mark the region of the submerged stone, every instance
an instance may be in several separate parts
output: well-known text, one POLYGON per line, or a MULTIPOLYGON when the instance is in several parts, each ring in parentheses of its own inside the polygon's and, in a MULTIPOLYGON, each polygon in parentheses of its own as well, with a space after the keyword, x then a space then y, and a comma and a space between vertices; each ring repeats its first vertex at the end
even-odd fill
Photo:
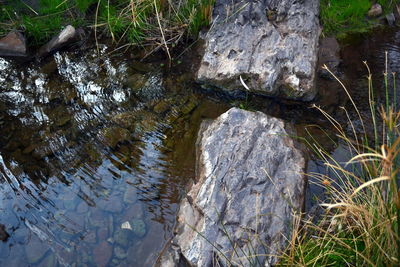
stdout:
POLYGON ((130 133, 127 129, 119 127, 109 127, 111 128, 107 128, 103 129, 102 136, 103 134, 104 141, 107 145, 113 148, 114 148, 120 143, 131 140, 130 139, 130 133))
POLYGON ((52 267, 56 266, 56 259, 54 253, 50 253, 48 256, 43 259, 39 265, 41 267, 52 267))
POLYGON ((144 237, 146 233, 146 226, 145 222, 141 219, 134 219, 130 221, 130 222, 132 229, 132 230, 135 235, 136 236, 140 238, 144 237))
POLYGON ((69 25, 68 25, 57 35, 54 37, 46 44, 39 49, 38 54, 39 57, 44 57, 53 53, 69 44, 76 41, 77 39, 77 32, 73 26, 69 25))
POLYGON ((112 247, 108 242, 104 241, 97 246, 93 249, 93 259, 95 263, 96 263, 98 267, 106 267, 111 258, 113 249, 112 248, 112 247))
POLYGON ((132 238, 132 231, 127 229, 118 229, 114 232, 114 236, 113 236, 115 243, 123 247, 127 247, 131 238, 132 238))
POLYGON ((125 80, 124 85, 130 88, 135 91, 139 90, 141 88, 145 85, 148 79, 147 75, 136 73, 131 76, 130 76, 125 80))
POLYGON ((167 99, 166 101, 165 99, 161 101, 155 105, 153 109, 154 111, 155 112, 159 114, 163 113, 169 110, 171 106, 171 104, 167 99))
POLYGON ((125 259, 127 256, 127 252, 123 248, 119 246, 115 246, 114 250, 114 254, 116 258, 121 259, 125 259))
POLYGON ((84 235, 83 240, 85 242, 93 244, 96 243, 97 239, 96 237, 96 233, 93 231, 89 231, 91 232, 88 232, 84 235))
POLYGON ((131 207, 129 207, 125 212, 123 218, 124 221, 128 220, 128 221, 132 219, 143 219, 144 215, 144 213, 142 205, 139 202, 129 206, 131 207))
POLYGON ((90 214, 89 215, 89 222, 92 226, 99 227, 106 225, 107 225, 108 221, 107 217, 106 217, 105 213, 97 209, 95 210, 91 210, 90 214))
POLYGON ((136 202, 137 200, 137 189, 135 187, 131 186, 127 186, 127 187, 124 193, 123 199, 124 203, 128 204, 132 204, 136 202))
POLYGON ((40 241, 37 237, 33 236, 33 237, 25 247, 25 251, 26 257, 29 263, 32 264, 39 262, 43 257, 49 249, 49 248, 46 243, 40 241))

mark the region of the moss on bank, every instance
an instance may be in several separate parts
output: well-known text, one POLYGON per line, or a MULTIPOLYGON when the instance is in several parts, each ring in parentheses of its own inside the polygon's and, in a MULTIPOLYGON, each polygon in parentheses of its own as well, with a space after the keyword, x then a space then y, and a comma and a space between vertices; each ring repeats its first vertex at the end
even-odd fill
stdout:
POLYGON ((208 25, 214 0, 181 0, 177 1, 157 0, 23 0, 19 1, 7 0, 0 0, 0 36, 4 35, 11 30, 18 30, 23 31, 30 42, 38 45, 47 41, 62 28, 69 24, 74 26, 89 27, 96 30, 97 36, 106 36, 111 38, 115 43, 120 44, 128 43, 137 45, 156 44, 161 44, 165 42, 169 44, 175 44, 185 36, 195 36, 202 27, 208 25))
POLYGON ((381 5, 383 9, 383 15, 392 12, 399 0, 380 0, 376 1, 370 0, 321 0, 320 5, 320 14, 321 22, 323 26, 323 30, 326 35, 334 35, 340 38, 353 33, 362 33, 367 32, 378 25, 379 18, 368 18, 367 14, 373 3, 377 3, 381 5))

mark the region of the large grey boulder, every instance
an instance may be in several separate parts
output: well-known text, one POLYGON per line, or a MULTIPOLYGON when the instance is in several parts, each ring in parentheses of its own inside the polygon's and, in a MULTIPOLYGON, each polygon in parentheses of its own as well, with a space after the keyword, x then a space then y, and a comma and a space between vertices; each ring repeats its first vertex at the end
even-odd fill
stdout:
POLYGON ((269 266, 277 262, 277 257, 272 255, 278 255, 286 246, 291 234, 292 215, 294 211, 299 211, 303 208, 305 184, 303 174, 305 161, 301 153, 295 146, 293 141, 288 135, 283 121, 258 112, 251 112, 233 108, 208 125, 203 124, 198 141, 198 159, 197 180, 181 203, 177 221, 176 233, 169 251, 161 257, 161 266, 177 266, 181 265, 200 266, 227 266, 228 258, 234 265, 255 266, 264 265, 269 266), (256 257, 245 258, 249 256, 260 255, 256 257))
POLYGON ((205 52, 197 76, 198 81, 204 84, 231 90, 241 88, 239 81, 239 75, 243 78, 252 90, 262 94, 282 97, 292 99, 309 100, 313 99, 316 93, 314 81, 317 58, 318 41, 320 33, 320 29, 318 17, 319 13, 319 0, 216 0, 211 28, 205 37, 205 52))
POLYGON ((26 51, 27 53, 26 42, 26 41, 24 37, 21 33, 13 31, 9 33, 4 37, 0 39, 0 56, 3 57, 23 57, 27 56, 26 51))

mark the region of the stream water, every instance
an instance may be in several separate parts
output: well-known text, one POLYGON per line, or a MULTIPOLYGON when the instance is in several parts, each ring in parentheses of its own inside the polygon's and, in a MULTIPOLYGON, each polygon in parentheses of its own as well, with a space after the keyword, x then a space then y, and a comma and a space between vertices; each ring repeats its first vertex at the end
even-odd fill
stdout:
MULTIPOLYGON (((200 94, 191 80, 191 68, 186 66, 177 67, 168 72, 163 71, 159 64, 143 64, 128 55, 110 56, 106 54, 106 47, 101 47, 100 57, 95 49, 83 52, 59 52, 44 62, 20 65, 0 58, 0 221, 10 236, 0 244, 0 266, 141 266, 152 266, 167 240, 171 237, 178 202, 190 180, 194 178, 195 142, 198 128, 202 120, 216 117, 228 109, 229 105, 200 94)), ((381 74, 385 63, 385 50, 389 51, 389 71, 400 71, 400 31, 388 30, 343 48, 343 68, 352 93, 359 101, 363 115, 369 112, 364 109, 367 97, 365 82, 359 78, 366 74, 361 61, 366 58, 374 70, 381 74)), ((271 99, 250 97, 253 107, 274 116, 293 122, 301 136, 304 125, 317 124, 329 131, 323 118, 304 104, 287 104, 271 99)), ((332 82, 319 81, 318 85, 323 93, 318 103, 339 116, 339 105, 347 105, 345 94, 332 82)), ((310 160, 309 171, 325 171, 317 160, 310 160)), ((342 156, 341 148, 332 147, 332 155, 342 156)))
POLYGON ((225 105, 208 100, 195 93, 185 74, 171 74, 166 79, 157 64, 143 64, 128 58, 100 56, 93 50, 82 54, 78 52, 57 53, 45 63, 19 66, 0 58, 0 127, 1 131, 0 144, 0 178, 1 182, 0 223, 4 224, 10 236, 6 242, 0 242, 0 266, 97 266, 103 266, 108 262, 108 266, 148 266, 153 263, 166 240, 170 238, 179 197, 184 192, 186 183, 194 177, 194 145, 198 127, 202 119, 216 117, 227 109, 225 105))

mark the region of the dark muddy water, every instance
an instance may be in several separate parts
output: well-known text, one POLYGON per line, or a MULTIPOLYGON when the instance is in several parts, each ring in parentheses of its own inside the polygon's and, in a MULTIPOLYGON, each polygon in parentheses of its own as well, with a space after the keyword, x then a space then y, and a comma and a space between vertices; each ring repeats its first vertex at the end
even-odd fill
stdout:
MULTIPOLYGON (((191 81, 191 65, 174 68, 167 73, 160 68, 160 64, 142 64, 127 55, 110 57, 105 54, 106 48, 102 47, 102 54, 98 56, 95 49, 84 52, 61 52, 39 64, 19 65, 0 58, 0 220, 10 237, 0 244, 0 266, 134 266, 151 266, 156 260, 159 252, 171 235, 178 203, 188 183, 194 178, 195 142, 198 128, 202 120, 216 117, 228 109, 230 105, 215 101, 198 92, 197 88, 191 81)), ((365 80, 366 70, 361 61, 366 59, 377 76, 375 87, 382 102, 382 74, 386 63, 385 51, 388 51, 388 69, 390 73, 400 71, 400 31, 390 30, 375 33, 368 37, 345 46, 343 50, 343 78, 359 106, 362 114, 368 121, 368 93, 365 80)), ((314 133, 337 160, 345 162, 346 158, 345 148, 332 142, 320 129, 331 134, 329 123, 308 104, 295 104, 251 96, 239 104, 285 119, 294 124, 299 136, 307 136, 306 129, 314 133)), ((335 81, 319 80, 318 84, 321 94, 316 103, 347 125, 347 116, 339 106, 346 106, 350 117, 357 123, 356 113, 352 109, 345 94, 335 81)), ((326 172, 322 162, 312 158, 309 162, 309 171, 326 172)), ((310 187, 312 192, 318 194, 319 188, 310 187)))

